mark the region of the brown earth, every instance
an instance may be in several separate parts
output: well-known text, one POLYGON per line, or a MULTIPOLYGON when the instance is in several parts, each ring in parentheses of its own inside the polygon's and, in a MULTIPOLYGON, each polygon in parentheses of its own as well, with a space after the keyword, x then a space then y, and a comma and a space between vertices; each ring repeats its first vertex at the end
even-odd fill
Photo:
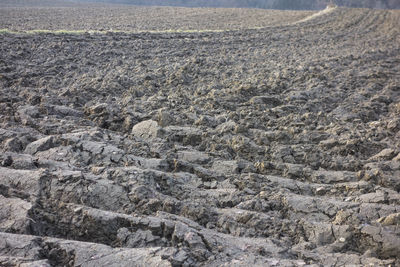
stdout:
POLYGON ((116 29, 128 32, 80 33, 11 33, 3 30, 0 36, 0 266, 344 266, 394 266, 400 264, 400 56, 400 11, 337 8, 306 19, 305 13, 275 11, 150 8, 114 9, 111 13, 128 19, 133 13, 149 19, 128 26, 114 19, 104 20, 104 7, 88 7, 91 20, 83 21, 84 16, 75 9, 1 9, 0 27, 16 31, 39 29, 87 30, 116 29), (183 16, 195 32, 132 33, 144 30, 181 30, 183 16), (234 12, 246 14, 240 23, 229 25, 234 12), (225 31, 200 32, 206 29, 225 31), (180 15, 172 18, 171 11, 180 15))

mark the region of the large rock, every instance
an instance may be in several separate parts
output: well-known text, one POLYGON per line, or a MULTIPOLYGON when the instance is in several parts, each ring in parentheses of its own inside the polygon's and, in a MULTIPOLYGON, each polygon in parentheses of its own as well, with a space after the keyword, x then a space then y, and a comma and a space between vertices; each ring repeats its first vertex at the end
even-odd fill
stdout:
POLYGON ((146 140, 153 139, 159 137, 160 137, 162 131, 157 122, 152 120, 147 120, 139 123, 135 125, 132 129, 131 134, 137 137, 139 137, 146 140))

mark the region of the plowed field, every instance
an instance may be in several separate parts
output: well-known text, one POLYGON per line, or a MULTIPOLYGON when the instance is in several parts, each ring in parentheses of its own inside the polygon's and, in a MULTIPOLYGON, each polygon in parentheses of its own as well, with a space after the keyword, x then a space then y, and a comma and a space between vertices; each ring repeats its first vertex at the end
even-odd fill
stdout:
POLYGON ((327 266, 396 266, 400 261, 400 11, 334 8, 319 13, 246 9, 205 9, 85 6, 79 7, 0 7, 0 39, 0 266, 327 266))

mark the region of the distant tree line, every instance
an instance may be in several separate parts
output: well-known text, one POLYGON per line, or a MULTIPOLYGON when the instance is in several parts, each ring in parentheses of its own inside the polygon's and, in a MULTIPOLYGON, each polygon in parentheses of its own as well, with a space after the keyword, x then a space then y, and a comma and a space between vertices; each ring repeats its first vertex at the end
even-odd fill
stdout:
POLYGON ((331 3, 341 6, 373 8, 396 9, 400 8, 400 0, 325 0, 76 0, 83 2, 92 2, 115 3, 125 4, 142 5, 176 6, 193 7, 246 7, 270 9, 286 9, 299 10, 322 9, 331 3))

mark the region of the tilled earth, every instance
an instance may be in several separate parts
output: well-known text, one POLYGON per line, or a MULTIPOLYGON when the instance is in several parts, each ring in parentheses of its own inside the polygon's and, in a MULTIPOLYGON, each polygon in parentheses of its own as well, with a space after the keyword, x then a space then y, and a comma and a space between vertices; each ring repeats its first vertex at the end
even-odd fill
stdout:
POLYGON ((300 20, 316 12, 314 11, 287 11, 252 9, 218 8, 192 8, 170 7, 137 7, 118 5, 93 5, 69 7, 62 6, 54 7, 39 6, 33 7, 26 7, 4 6, 0 10, 0 29, 5 28, 14 31, 43 30, 61 30, 108 31, 138 32, 149 31, 220 31, 266 27, 292 23, 300 20))
MULTIPOLYGON (((305 266, 384 266, 400 264, 400 20, 400 11, 337 8, 305 20, 304 13, 286 13, 279 25, 256 29, 217 32, 101 33, 94 34, 0 33, 0 266, 305 266), (294 21, 289 14, 300 17, 294 21)), ((203 30, 213 23, 206 18, 197 29, 203 30)), ((3 21, 0 28, 7 28, 3 21)))

